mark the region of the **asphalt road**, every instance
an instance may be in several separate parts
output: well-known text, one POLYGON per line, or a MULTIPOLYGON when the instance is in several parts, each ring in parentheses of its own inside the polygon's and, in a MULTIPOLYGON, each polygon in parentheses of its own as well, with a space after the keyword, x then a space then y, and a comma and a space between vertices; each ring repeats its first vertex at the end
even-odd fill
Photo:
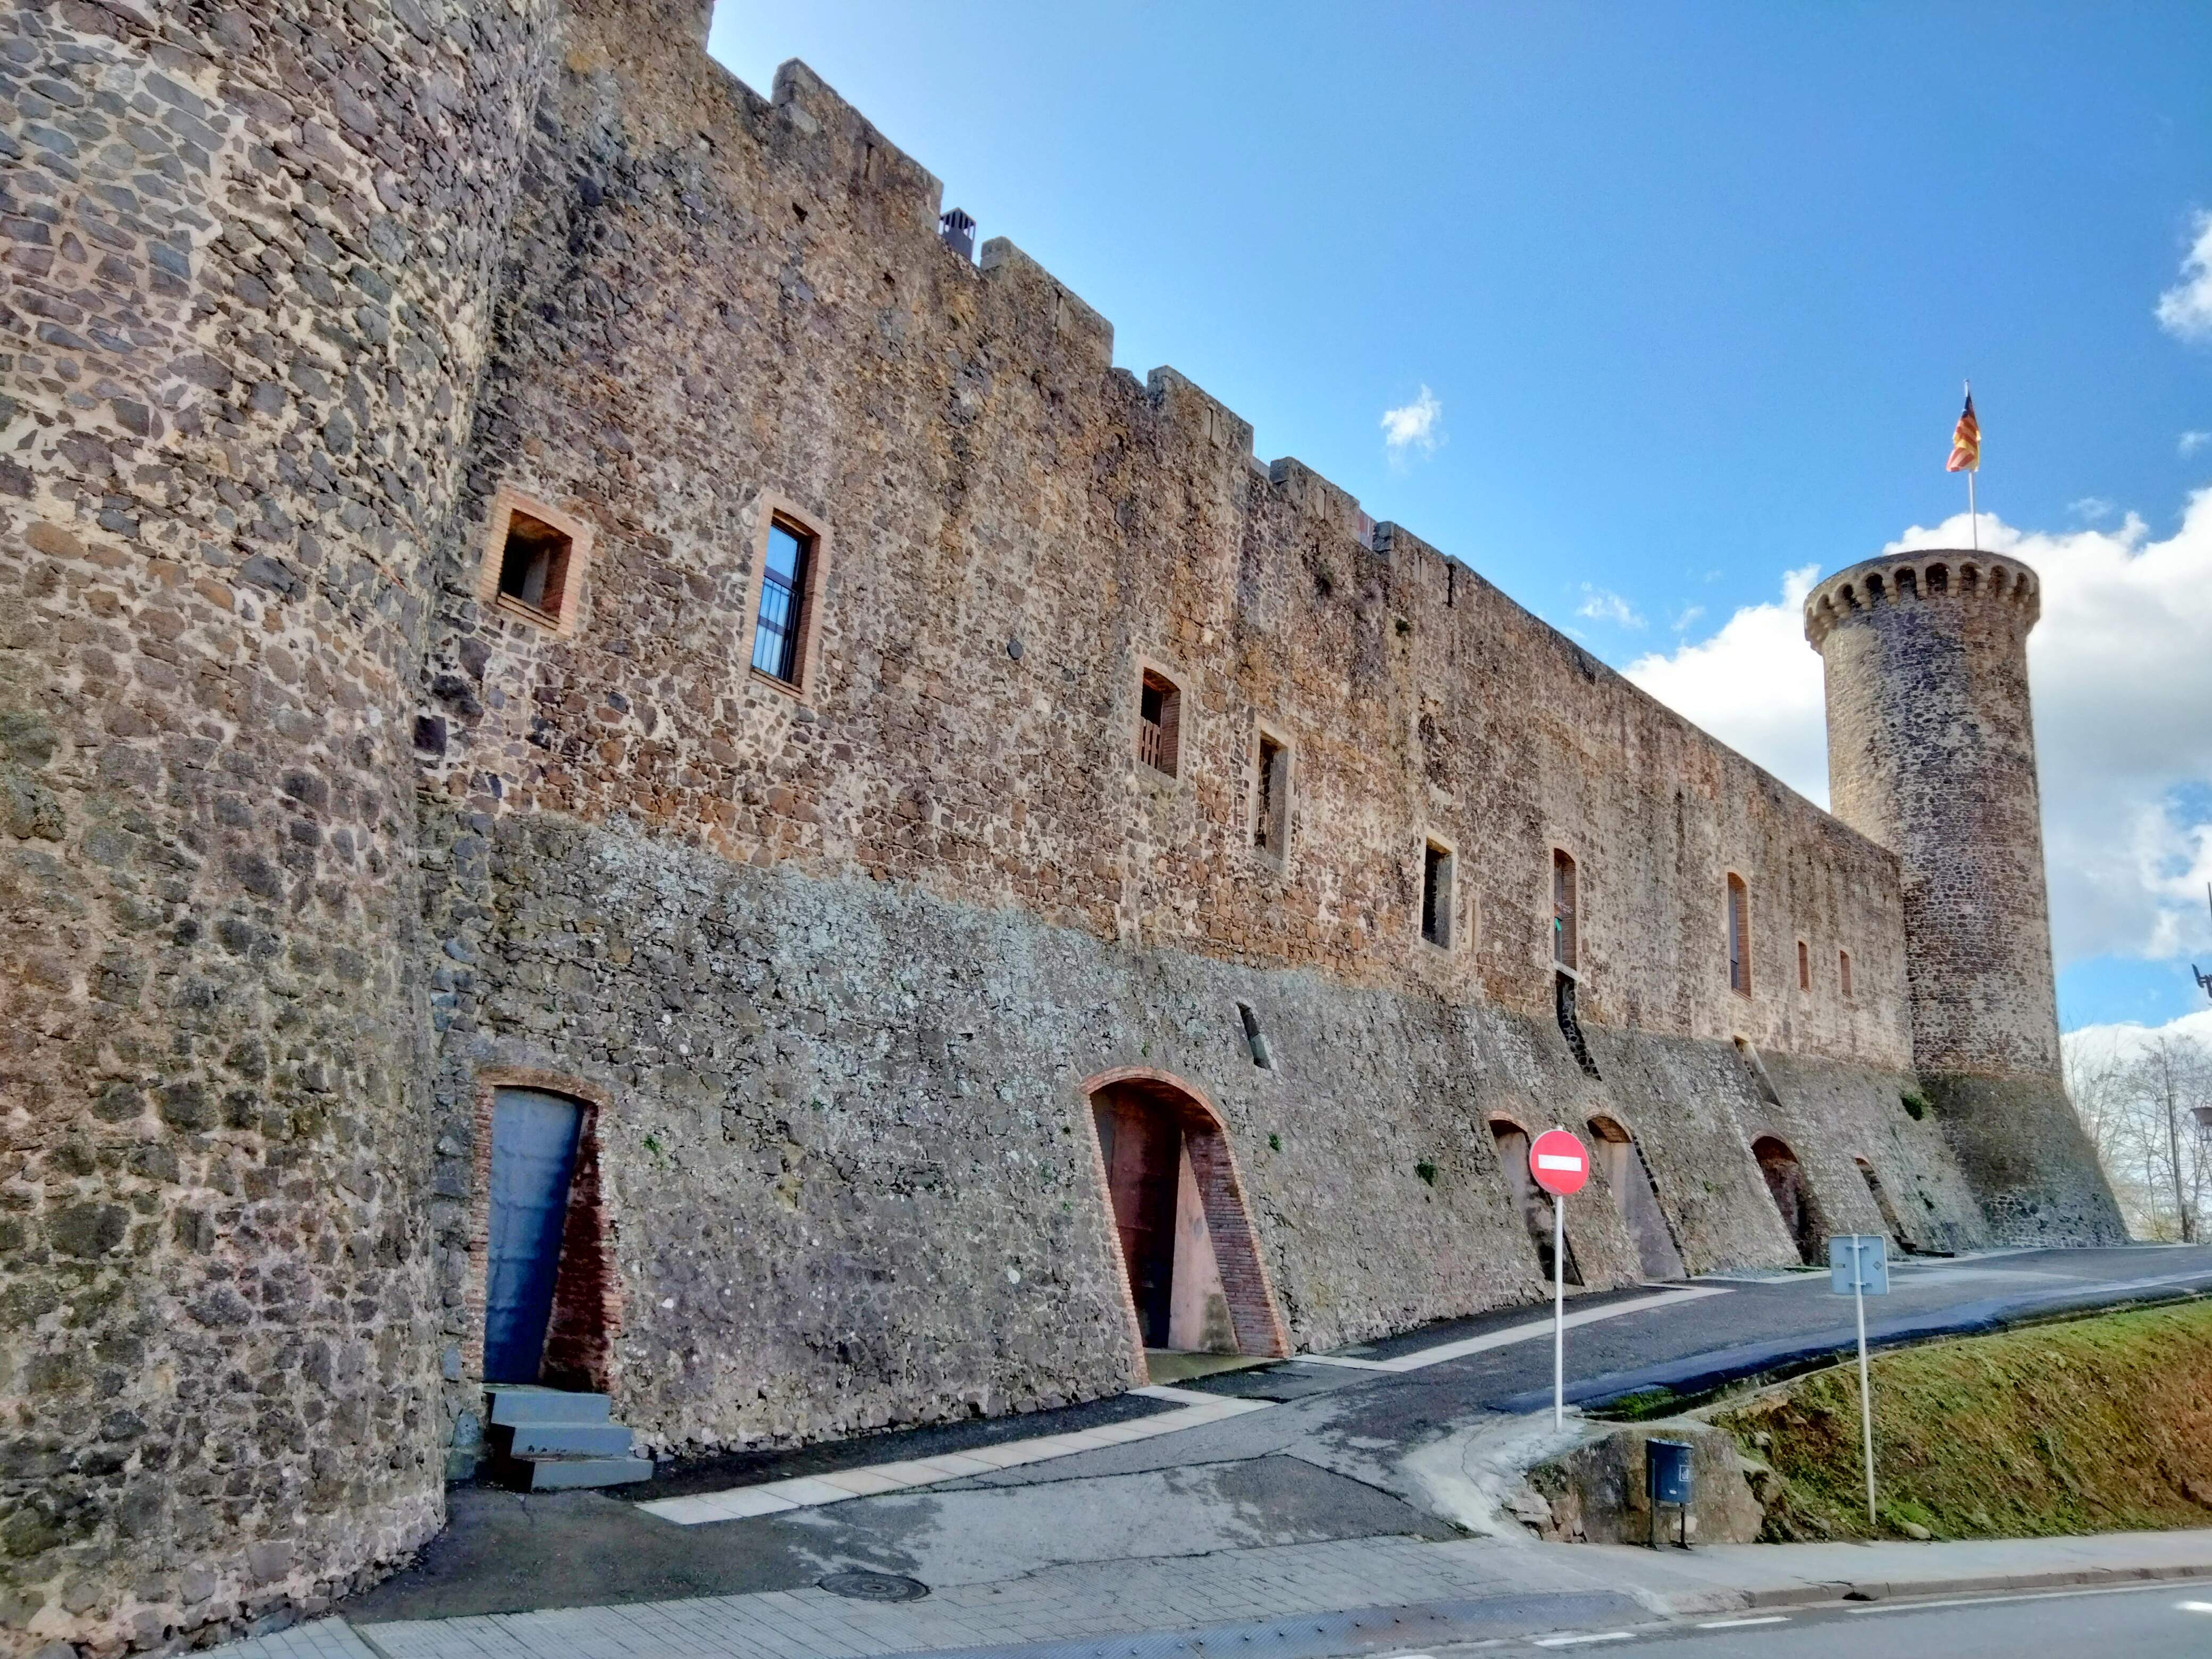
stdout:
POLYGON ((1556 1636, 1542 1642, 1522 1638, 1436 1650, 1427 1659, 1455 1659, 1461 1654, 1645 1653, 1673 1659, 1762 1659, 1785 1653, 1791 1659, 1868 1659, 1868 1655, 1941 1656, 1942 1659, 2073 1659, 2091 1654, 2120 1659, 2200 1659, 2212 1651, 2212 1583, 2167 1583, 2144 1586, 1796 1611, 1785 1614, 1740 1614, 1617 1632, 1591 1629, 1563 1646, 1556 1636))
MULTIPOLYGON (((933 1585, 994 1582, 1052 1567, 1349 1538, 1449 1536, 1481 1521, 1500 1437, 1529 1432, 1517 1417, 1549 1401, 1550 1342, 1534 1339, 1401 1374, 1289 1361, 1194 1385, 1279 1403, 1210 1425, 966 1480, 747 1521, 680 1528, 639 1513, 628 1499, 957 1449, 965 1438, 1052 1432, 1139 1402, 1103 1402, 1067 1413, 884 1436, 781 1458, 753 1455, 611 1497, 591 1492, 529 1497, 477 1488, 454 1492, 450 1526, 416 1566, 343 1609, 357 1619, 422 1618, 792 1589, 845 1565, 906 1574, 933 1585)), ((1569 1332, 1570 1399, 1590 1401, 1658 1385, 1685 1392, 1809 1363, 1851 1344, 1850 1303, 1830 1295, 1825 1273, 1754 1282, 1700 1281, 1723 1292, 1628 1314, 1569 1332)), ((2015 1253, 1898 1265, 1892 1295, 1869 1312, 1876 1342, 1971 1331, 2065 1310, 2212 1290, 2212 1246, 2015 1253)), ((1542 1308, 1494 1312, 1352 1352, 1386 1358, 1540 1317, 1542 1308)), ((2194 1652, 2212 1654, 2212 1620, 2196 1635, 2194 1652)), ((1601 1306, 1615 1297, 1577 1298, 1571 1309, 1601 1306)))

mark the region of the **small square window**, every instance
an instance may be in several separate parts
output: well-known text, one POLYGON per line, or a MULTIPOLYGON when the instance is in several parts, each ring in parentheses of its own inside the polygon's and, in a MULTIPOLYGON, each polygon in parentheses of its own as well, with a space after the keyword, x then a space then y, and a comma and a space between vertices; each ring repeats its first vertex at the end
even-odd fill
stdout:
POLYGON ((786 685, 797 686, 802 667, 807 606, 816 538, 801 526, 779 516, 771 520, 767 539, 753 642, 752 667, 786 685))
POLYGON ((1425 942, 1448 950, 1453 944, 1453 919, 1454 858, 1450 850, 1432 842, 1425 844, 1421 932, 1425 942))
POLYGON ((1253 842, 1255 848, 1279 860, 1286 854, 1289 827, 1290 751, 1286 745, 1262 732, 1259 738, 1253 842))
POLYGON ((1180 688, 1157 672, 1146 670, 1140 684, 1138 754, 1140 762, 1171 778, 1178 775, 1180 727, 1180 688))
POLYGON ((558 617, 561 608, 571 545, 571 538, 532 515, 518 510, 510 514, 498 581, 499 595, 549 616, 558 617))
POLYGON ((575 632, 580 612, 580 598, 592 538, 586 524, 503 486, 496 494, 490 515, 477 595, 481 603, 565 635, 575 632))

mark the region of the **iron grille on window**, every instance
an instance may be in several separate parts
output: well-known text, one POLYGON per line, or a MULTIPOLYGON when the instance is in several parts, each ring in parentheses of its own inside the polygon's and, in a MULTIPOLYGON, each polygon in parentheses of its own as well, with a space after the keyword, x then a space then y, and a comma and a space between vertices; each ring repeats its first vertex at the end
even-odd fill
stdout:
POLYGON ((808 562, 811 540, 779 520, 770 525, 752 658, 753 668, 787 684, 796 684, 799 668, 808 562))

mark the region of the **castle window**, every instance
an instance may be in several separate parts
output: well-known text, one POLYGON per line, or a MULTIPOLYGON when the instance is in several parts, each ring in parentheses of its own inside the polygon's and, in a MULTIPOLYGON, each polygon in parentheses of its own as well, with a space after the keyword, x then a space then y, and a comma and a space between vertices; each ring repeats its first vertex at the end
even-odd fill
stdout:
POLYGON ((1853 995, 1852 984, 1851 958, 1848 951, 1838 951, 1839 977, 1841 994, 1845 1000, 1850 1000, 1853 995))
POLYGON ((1280 861, 1287 854, 1290 797, 1290 752, 1287 745, 1262 731, 1259 735, 1255 794, 1253 846, 1280 861))
POLYGON ((1146 669, 1140 682, 1138 736, 1138 758, 1146 765, 1172 778, 1178 775, 1181 696, 1179 687, 1162 675, 1146 669))
POLYGON ((1553 862, 1553 934, 1554 963, 1572 971, 1578 968, 1577 874, 1575 860, 1563 850, 1555 849, 1553 862))
POLYGON ((1807 942, 1801 939, 1796 943, 1798 979, 1801 992, 1810 992, 1809 951, 1807 942))
POLYGON ((495 493, 489 521, 477 587, 477 601, 503 613, 563 635, 574 635, 580 617, 580 598, 592 538, 588 525, 544 502, 503 486, 495 493))
POLYGON ((1747 888, 1741 878, 1732 873, 1727 878, 1727 927, 1729 975, 1731 991, 1747 996, 1751 994, 1750 926, 1747 888))
POLYGON ((1452 923, 1455 860, 1450 849, 1432 841, 1425 842, 1421 935, 1428 944, 1449 950, 1454 943, 1452 923))
POLYGON ((771 678, 793 687, 799 684, 807 625, 815 538, 797 524, 778 514, 769 521, 763 565, 751 659, 753 668, 771 678))

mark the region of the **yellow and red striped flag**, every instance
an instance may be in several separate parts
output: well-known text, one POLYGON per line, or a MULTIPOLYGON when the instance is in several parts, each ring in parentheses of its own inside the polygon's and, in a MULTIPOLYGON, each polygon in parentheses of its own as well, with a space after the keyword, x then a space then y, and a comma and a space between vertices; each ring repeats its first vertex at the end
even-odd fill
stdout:
POLYGON ((1947 471, 1972 472, 1978 470, 1981 444, 1980 432, 1969 388, 1966 396, 1965 405, 1955 428, 1947 471))

